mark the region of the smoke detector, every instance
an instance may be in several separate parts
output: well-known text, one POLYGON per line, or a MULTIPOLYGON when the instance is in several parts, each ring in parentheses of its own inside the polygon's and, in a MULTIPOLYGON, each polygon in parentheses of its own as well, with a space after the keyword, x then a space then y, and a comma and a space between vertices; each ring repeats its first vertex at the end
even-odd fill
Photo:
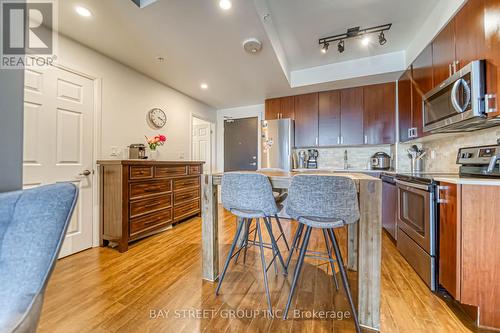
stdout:
POLYGON ((252 38, 248 39, 243 42, 243 46, 246 52, 250 53, 251 54, 255 54, 259 52, 262 48, 262 42, 255 38, 252 38))

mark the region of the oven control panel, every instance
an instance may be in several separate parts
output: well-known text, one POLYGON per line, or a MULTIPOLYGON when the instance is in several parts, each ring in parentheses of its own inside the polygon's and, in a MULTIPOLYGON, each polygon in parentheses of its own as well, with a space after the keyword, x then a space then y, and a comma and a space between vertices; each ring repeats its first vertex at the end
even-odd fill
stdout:
POLYGON ((481 147, 461 148, 458 153, 457 160, 457 164, 466 165, 488 165, 492 157, 496 155, 499 148, 499 146, 483 146, 481 147))

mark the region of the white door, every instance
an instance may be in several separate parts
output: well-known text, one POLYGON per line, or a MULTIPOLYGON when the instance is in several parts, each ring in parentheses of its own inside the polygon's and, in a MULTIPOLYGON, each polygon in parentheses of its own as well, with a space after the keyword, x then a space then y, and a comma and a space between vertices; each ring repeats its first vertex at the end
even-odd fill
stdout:
POLYGON ((208 123, 193 125, 193 134, 192 145, 193 159, 197 161, 205 161, 203 168, 205 174, 211 174, 211 167, 212 163, 211 158, 211 134, 210 123, 206 122, 208 123))
POLYGON ((60 258, 88 248, 92 247, 92 214, 93 178, 92 174, 93 124, 94 97, 92 80, 59 68, 50 66, 43 69, 26 69, 25 78, 23 181, 24 188, 33 187, 60 182, 71 182, 79 187, 79 198, 61 251, 60 258), (86 170, 91 172, 88 176, 86 170))

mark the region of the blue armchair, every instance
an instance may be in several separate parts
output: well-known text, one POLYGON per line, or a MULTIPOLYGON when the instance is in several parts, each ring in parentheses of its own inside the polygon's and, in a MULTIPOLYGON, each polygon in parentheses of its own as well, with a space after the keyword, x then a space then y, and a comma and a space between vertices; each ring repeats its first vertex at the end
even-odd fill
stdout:
POLYGON ((78 195, 78 191, 75 185, 68 183, 38 187, 33 189, 0 194, 0 332, 35 332, 38 324, 46 286, 55 265, 78 195))

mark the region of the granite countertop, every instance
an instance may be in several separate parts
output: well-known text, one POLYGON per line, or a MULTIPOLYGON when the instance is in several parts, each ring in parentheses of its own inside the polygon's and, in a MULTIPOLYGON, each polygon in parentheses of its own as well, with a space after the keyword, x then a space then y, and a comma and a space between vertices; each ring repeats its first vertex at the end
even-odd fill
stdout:
POLYGON ((469 177, 449 176, 445 176, 441 177, 435 177, 434 179, 439 182, 445 182, 454 184, 465 185, 477 185, 496 186, 500 186, 500 178, 475 178, 469 177))

